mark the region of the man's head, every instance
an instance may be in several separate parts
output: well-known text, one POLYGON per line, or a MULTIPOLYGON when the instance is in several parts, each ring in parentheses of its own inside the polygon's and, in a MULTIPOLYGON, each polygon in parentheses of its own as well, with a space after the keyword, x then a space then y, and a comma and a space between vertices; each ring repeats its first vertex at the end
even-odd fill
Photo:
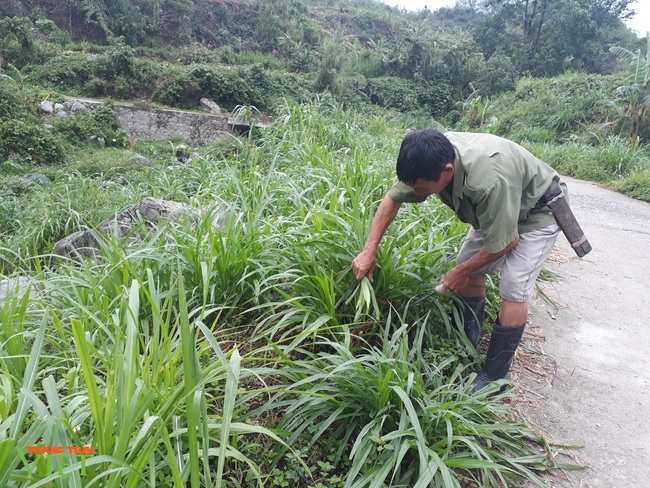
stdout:
POLYGON ((420 178, 431 181, 438 181, 445 166, 449 163, 453 164, 455 156, 454 148, 445 136, 434 128, 430 127, 422 130, 412 130, 407 133, 402 142, 397 160, 396 170, 398 179, 407 184, 413 184, 420 178))
POLYGON ((454 168, 455 151, 449 140, 441 133, 432 127, 421 130, 408 131, 402 142, 397 160, 396 170, 398 179, 413 188, 417 195, 428 195, 442 191, 453 178, 454 168))

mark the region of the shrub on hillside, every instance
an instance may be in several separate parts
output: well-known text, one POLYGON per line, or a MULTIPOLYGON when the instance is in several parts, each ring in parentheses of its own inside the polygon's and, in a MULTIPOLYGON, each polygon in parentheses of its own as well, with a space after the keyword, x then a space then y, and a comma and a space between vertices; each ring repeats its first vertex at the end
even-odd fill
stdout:
POLYGON ((406 112, 413 112, 419 110, 418 95, 416 89, 415 84, 409 80, 393 77, 383 77, 367 80, 364 91, 372 103, 386 108, 399 110, 406 112))
POLYGON ((96 109, 79 112, 73 117, 54 120, 54 130, 63 136, 68 143, 75 145, 97 144, 101 147, 127 147, 129 144, 127 133, 118 125, 113 108, 108 105, 104 105, 96 109))
POLYGON ((77 55, 62 55, 49 59, 45 63, 37 65, 31 65, 24 70, 25 76, 28 82, 62 90, 66 90, 77 93, 79 89, 95 76, 96 65, 97 61, 89 61, 84 57, 77 55))
POLYGON ((12 78, 4 74, 0 73, 0 123, 7 121, 25 118, 28 114, 26 107, 20 97, 17 82, 12 78))
POLYGON ((113 46, 112 48, 108 53, 108 65, 114 77, 122 75, 131 75, 133 71, 135 63, 135 54, 133 48, 123 43, 122 40, 118 40, 113 46))
POLYGON ((372 103, 389 109, 393 109, 405 112, 420 112, 435 116, 441 116, 448 112, 451 107, 451 86, 443 82, 434 83, 426 82, 416 83, 410 80, 396 77, 382 77, 367 80, 363 91, 368 97, 372 103))
POLYGON ((202 95, 200 87, 185 69, 172 67, 159 77, 154 84, 151 96, 153 101, 165 105, 183 107, 196 107, 202 95))
POLYGON ((606 122, 615 116, 615 110, 605 102, 610 98, 619 76, 588 75, 583 73, 567 73, 558 77, 545 79, 525 78, 519 80, 515 91, 505 93, 492 101, 491 112, 498 120, 497 131, 499 135, 516 139, 521 134, 543 130, 556 132, 556 140, 561 140, 570 136, 607 127, 606 122))
POLYGON ((608 182, 628 177, 636 172, 646 170, 649 166, 647 155, 644 150, 631 148, 624 139, 617 137, 609 137, 597 146, 587 146, 574 142, 558 145, 545 143, 541 144, 530 143, 525 146, 535 155, 549 164, 562 174, 597 182, 608 182))
MULTIPOLYGON (((35 186, 34 182, 17 175, 3 175, 0 179, 0 199, 9 199, 27 194, 35 190, 35 186)), ((0 228, 4 227, 1 223, 0 228)))
POLYGON ((0 20, 0 69, 8 64, 12 64, 20 68, 36 60, 38 56, 38 49, 34 41, 33 32, 33 24, 27 17, 6 17, 0 20))
POLYGON ((480 64, 475 78, 474 85, 480 92, 481 96, 486 97, 492 97, 504 92, 513 90, 516 87, 517 75, 516 69, 510 57, 497 53, 485 62, 480 64))
MULTIPOLYGON (((645 171, 637 171, 630 175, 630 177, 620 181, 615 186, 621 191, 632 197, 650 202, 650 172, 647 168, 645 171)), ((647 167, 650 168, 650 160, 649 158, 647 167)))
POLYGON ((439 117, 449 112, 452 106, 452 88, 449 84, 442 82, 435 83, 421 82, 416 87, 416 91, 417 99, 420 109, 434 116, 439 117))
POLYGON ((46 165, 61 164, 65 161, 65 151, 60 141, 53 135, 41 126, 31 125, 19 120, 11 120, 0 125, 0 161, 3 161, 15 154, 25 161, 46 165))

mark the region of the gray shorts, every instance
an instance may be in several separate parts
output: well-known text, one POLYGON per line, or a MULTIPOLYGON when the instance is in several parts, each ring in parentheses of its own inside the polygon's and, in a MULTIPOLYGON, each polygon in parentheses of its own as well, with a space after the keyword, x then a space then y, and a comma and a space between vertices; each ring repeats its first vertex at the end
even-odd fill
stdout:
MULTIPOLYGON (((498 260, 485 266, 471 276, 475 277, 487 274, 500 276, 500 294, 501 298, 509 301, 523 303, 529 301, 534 293, 536 279, 540 272, 553 247, 560 230, 556 223, 530 232, 520 234, 520 240, 514 248, 498 260)), ((467 261, 483 247, 483 232, 471 228, 466 239, 461 248, 457 257, 457 265, 467 261)))

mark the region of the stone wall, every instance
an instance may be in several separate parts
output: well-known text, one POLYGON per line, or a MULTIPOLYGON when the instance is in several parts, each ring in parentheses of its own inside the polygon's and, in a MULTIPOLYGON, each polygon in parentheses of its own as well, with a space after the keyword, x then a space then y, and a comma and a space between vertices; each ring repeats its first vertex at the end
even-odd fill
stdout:
POLYGON ((180 138, 197 145, 206 145, 227 137, 233 132, 227 116, 214 115, 163 109, 142 108, 135 105, 115 103, 114 107, 118 123, 124 128, 131 137, 159 141, 180 138))

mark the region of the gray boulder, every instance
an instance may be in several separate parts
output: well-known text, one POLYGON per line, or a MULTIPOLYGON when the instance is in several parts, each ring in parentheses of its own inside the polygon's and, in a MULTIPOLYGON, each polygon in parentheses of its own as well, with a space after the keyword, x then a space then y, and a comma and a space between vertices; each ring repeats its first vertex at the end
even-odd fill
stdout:
POLYGON ((74 112, 84 111, 89 109, 83 103, 76 101, 72 104, 71 109, 74 112))
POLYGON ((22 178, 30 181, 35 182, 43 186, 47 186, 51 184, 51 180, 44 174, 40 173, 29 173, 24 175, 23 174, 22 178))
POLYGON ((151 161, 147 158, 146 157, 139 154, 136 154, 135 157, 136 160, 141 163, 146 165, 150 165, 151 163, 151 161))
POLYGON ((40 105, 40 109, 42 112, 50 114, 53 113, 54 107, 53 109, 53 104, 49 101, 42 101, 40 105))
POLYGON ((62 111, 57 112, 56 117, 61 118, 68 118, 68 114, 67 112, 62 110, 62 111))
POLYGON ((178 146, 175 153, 175 162, 181 164, 186 164, 192 161, 191 155, 190 153, 185 146, 178 146))
POLYGON ((134 244, 142 240, 142 233, 154 229, 162 222, 174 223, 186 218, 195 224, 207 214, 213 225, 218 226, 222 225, 223 214, 218 207, 214 206, 199 209, 183 203, 163 200, 148 197, 137 204, 116 214, 100 223, 95 230, 78 231, 57 242, 54 246, 55 253, 61 256, 75 257, 79 256, 94 257, 101 246, 98 240, 103 235, 115 235, 119 239, 127 239, 127 244, 134 244))
POLYGON ((200 101, 201 106, 212 113, 217 114, 221 114, 221 110, 218 104, 211 100, 207 98, 201 98, 200 101))

